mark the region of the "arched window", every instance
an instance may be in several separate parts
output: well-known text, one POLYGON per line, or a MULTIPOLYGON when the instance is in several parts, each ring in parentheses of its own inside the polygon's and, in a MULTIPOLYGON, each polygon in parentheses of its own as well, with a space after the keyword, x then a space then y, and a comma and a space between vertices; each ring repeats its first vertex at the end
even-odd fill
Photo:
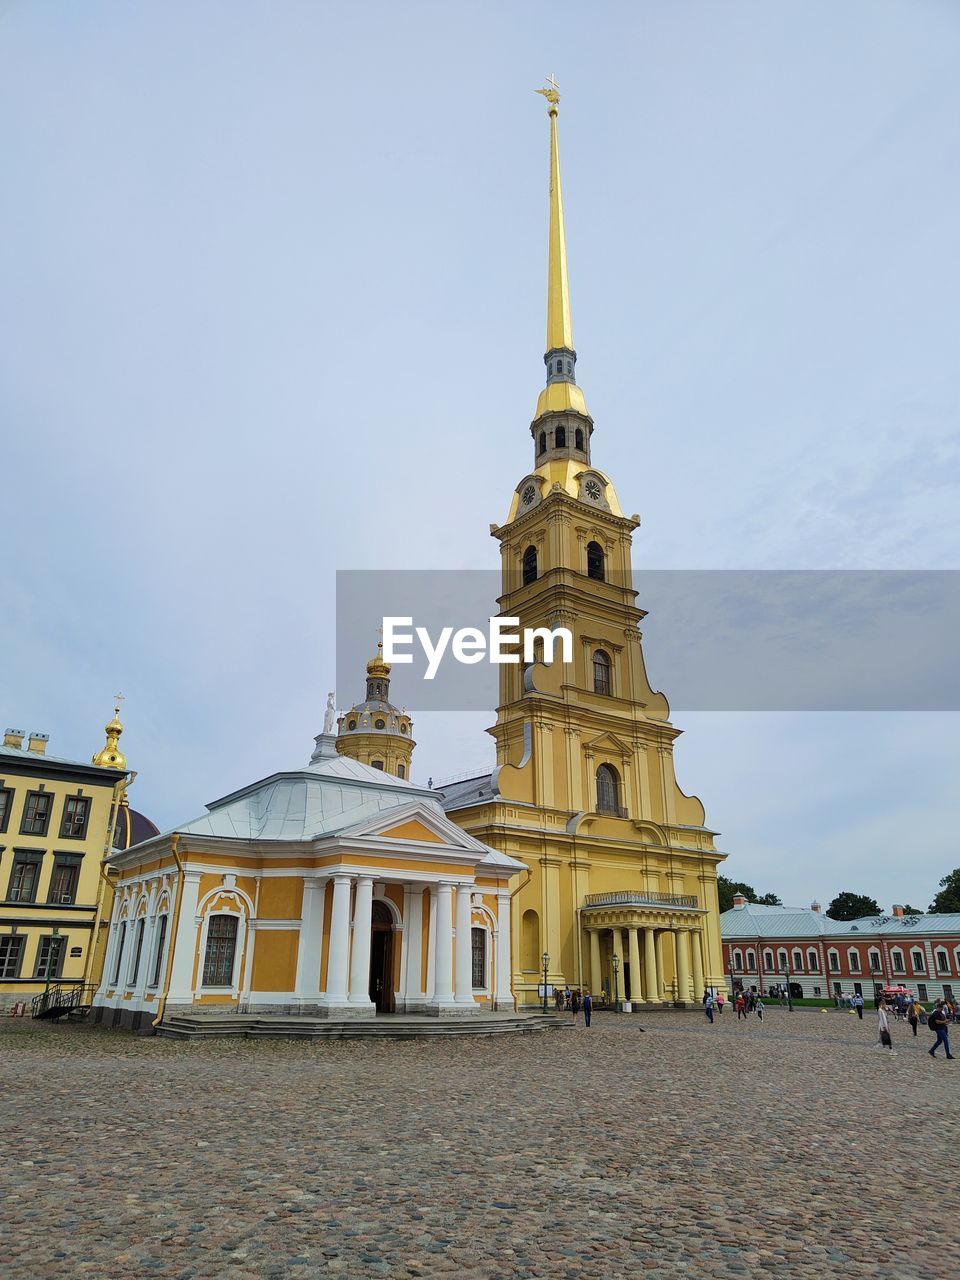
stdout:
POLYGON ((380 770, 384 770, 384 760, 371 760, 371 767, 380 770))
POLYGON ((137 981, 142 951, 145 927, 145 917, 140 917, 136 924, 134 936, 134 943, 128 980, 128 985, 134 986, 137 981))
POLYGON ((748 949, 746 952, 746 968, 748 972, 756 972, 756 952, 752 949, 748 949))
POLYGON ((769 949, 765 949, 763 952, 763 966, 765 971, 770 972, 774 971, 774 965, 773 952, 769 949))
POLYGON ((828 949, 827 960, 829 969, 831 973, 840 972, 840 959, 839 952, 835 949, 828 949))
POLYGON ((851 974, 857 974, 861 973, 861 960, 859 952, 853 947, 848 950, 848 966, 851 974))
POLYGON ((807 968, 809 973, 819 973, 819 957, 816 949, 810 948, 807 953, 807 968))
POLYGON ((160 981, 163 962, 168 918, 167 914, 163 914, 158 917, 157 928, 157 938, 153 970, 149 986, 156 987, 160 981))
POLYGON ((119 931, 116 955, 112 980, 113 984, 119 983, 126 933, 126 922, 124 921, 119 924, 119 931))
POLYGON ((475 990, 484 990, 487 986, 486 946, 487 934, 485 929, 481 927, 472 927, 471 932, 472 985, 475 990))
POLYGON ((554 435, 554 444, 556 448, 561 448, 566 447, 566 429, 562 424, 556 427, 554 435))
POLYGON ((936 965, 938 973, 950 974, 950 969, 949 956, 946 950, 941 948, 936 951, 935 956, 936 965))
POLYGON ((589 577, 601 581, 605 580, 605 554, 598 542, 592 541, 587 546, 587 572, 589 577))
POLYGON ((575 428, 575 448, 583 452, 584 446, 584 436, 582 428, 575 428))
POLYGON ((559 359, 556 362, 556 370, 557 374, 562 374, 563 370, 563 361, 559 359))
POLYGON ((593 682, 594 692, 598 694, 611 695, 611 664, 608 655, 602 650, 596 650, 593 655, 593 682))
POLYGON ((209 917, 202 981, 204 986, 226 987, 232 985, 238 929, 238 916, 218 912, 209 917))
POLYGON ((522 963, 524 971, 540 972, 541 967, 539 933, 539 920, 538 913, 531 909, 523 912, 522 923, 522 963))
POLYGON ((803 957, 802 952, 798 949, 794 949, 792 954, 793 968, 796 972, 803 972, 803 957))
MULTIPOLYGON (((891 966, 894 972, 898 974, 904 974, 906 970, 903 953, 899 948, 893 948, 890 953, 891 959, 891 966)), ((880 969, 880 965, 878 962, 876 969, 880 969)))
MULTIPOLYGON (((871 949, 868 953, 868 962, 871 972, 879 972, 881 969, 881 959, 880 952, 875 949, 871 949)), ((902 964, 902 956, 901 961, 902 964)))
POLYGON ((788 968, 788 958, 787 951, 782 948, 778 950, 778 968, 781 973, 788 968))
POLYGON ((546 450, 546 435, 544 431, 540 431, 538 439, 538 453, 543 454, 546 450))
POLYGON ((732 963, 733 971, 738 973, 743 971, 742 952, 738 949, 734 949, 733 954, 732 963))
POLYGON ((611 765, 601 763, 596 772, 597 796, 597 811, 605 813, 620 814, 619 791, 619 778, 617 772, 611 765))
POLYGON ((397 776, 401 779, 405 779, 405 766, 403 763, 399 763, 397 769, 397 776))
POLYGON ((911 953, 911 961, 914 974, 925 974, 925 958, 922 950, 914 949, 911 953))
POLYGON ((522 565, 522 585, 527 585, 533 582, 537 579, 538 573, 537 552, 535 547, 532 545, 527 547, 523 554, 522 565))

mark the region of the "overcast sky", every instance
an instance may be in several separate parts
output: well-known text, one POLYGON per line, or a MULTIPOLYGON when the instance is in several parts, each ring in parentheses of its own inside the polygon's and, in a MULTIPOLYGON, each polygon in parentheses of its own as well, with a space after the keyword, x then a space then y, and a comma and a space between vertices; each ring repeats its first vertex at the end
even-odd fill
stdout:
MULTIPOLYGON (((543 378, 548 132, 543 100, 531 92, 552 71, 562 87, 561 140, 578 375, 596 424, 593 460, 614 478, 624 510, 641 512, 634 563, 651 568, 958 568, 957 300, 960 295, 960 7, 953 0, 639 3, 253 3, 7 3, 0 6, 0 410, 4 515, 0 714, 7 725, 50 732, 52 753, 84 759, 97 749, 119 688, 137 805, 167 828, 231 789, 308 758, 334 672, 334 572, 339 568, 496 568, 489 523, 504 520, 514 486, 533 464, 528 426, 543 378)), ((800 903, 847 888, 925 907, 941 875, 960 864, 960 718, 955 714, 702 714, 679 716, 678 780, 703 799, 731 875, 800 903)), ((489 715, 416 717, 416 777, 490 766, 489 715)), ((364 652, 340 705, 362 696, 364 652)))

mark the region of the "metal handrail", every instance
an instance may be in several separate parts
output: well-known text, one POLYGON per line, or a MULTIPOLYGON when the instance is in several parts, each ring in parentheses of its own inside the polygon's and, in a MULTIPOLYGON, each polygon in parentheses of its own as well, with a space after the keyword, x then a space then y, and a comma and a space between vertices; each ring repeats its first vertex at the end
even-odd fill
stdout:
POLYGON ((638 891, 616 891, 605 893, 585 894, 584 906, 649 905, 659 905, 696 908, 700 905, 696 896, 671 893, 638 891))

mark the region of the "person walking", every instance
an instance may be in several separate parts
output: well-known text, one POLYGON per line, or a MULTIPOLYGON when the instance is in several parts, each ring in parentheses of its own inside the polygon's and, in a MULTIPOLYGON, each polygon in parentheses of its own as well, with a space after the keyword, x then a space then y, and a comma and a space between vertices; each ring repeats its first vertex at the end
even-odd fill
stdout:
POLYGON ((722 1015, 725 999, 724 992, 718 992, 716 996, 715 1007, 716 1005, 716 1011, 718 1015, 722 1015))
POLYGON ((911 1027, 913 1036, 916 1037, 918 1033, 918 1026, 921 1014, 924 1012, 922 1005, 915 998, 908 1007, 907 1015, 908 1021, 911 1027))
POLYGON ((714 1020, 714 998, 712 993, 708 990, 705 994, 703 1002, 705 1015, 709 1023, 713 1024, 714 1020))
POLYGON ((889 1050, 891 1056, 895 1056, 889 1026, 889 1011, 886 1002, 881 998, 878 1005, 878 1048, 889 1050))
POLYGON ((745 1022, 747 1018, 745 998, 742 992, 738 994, 735 1004, 738 1023, 742 1018, 745 1022))
POLYGON ((757 997, 755 1004, 755 1011, 757 1014, 759 1020, 762 1024, 764 1011, 764 1006, 761 998, 757 997))
POLYGON ((573 1026, 577 1024, 581 1006, 581 995, 579 989, 574 989, 571 994, 570 999, 570 1008, 572 1016, 572 1020, 573 1026))
POLYGON ((944 1046, 946 1058, 952 1060, 954 1056, 950 1050, 947 1026, 947 1016, 942 999, 938 999, 928 1018, 928 1026, 935 1031, 937 1038, 935 1043, 928 1051, 931 1057, 935 1057, 937 1048, 942 1044, 944 1046))
POLYGON ((583 1006, 584 1022, 585 1028, 589 1028, 591 1024, 592 1008, 592 998, 589 990, 587 988, 583 993, 582 1008, 583 1006))
POLYGON ((858 1019, 862 1021, 864 1004, 862 994, 856 993, 854 997, 854 1006, 857 1013, 858 1019))

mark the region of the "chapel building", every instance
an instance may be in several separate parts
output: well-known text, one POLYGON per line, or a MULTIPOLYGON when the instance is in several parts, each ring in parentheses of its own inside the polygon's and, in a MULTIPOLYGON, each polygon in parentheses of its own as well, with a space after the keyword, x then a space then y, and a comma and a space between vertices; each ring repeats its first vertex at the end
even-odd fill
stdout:
POLYGON ((550 166, 546 379, 531 427, 533 464, 515 487, 504 524, 490 526, 501 552, 500 616, 519 618, 521 628, 565 626, 574 636, 573 661, 500 666, 500 703, 494 728, 497 766, 493 773, 441 787, 445 810, 472 836, 527 865, 512 899, 513 987, 521 1005, 541 1000, 543 988, 570 984, 651 1005, 699 1001, 703 987, 723 983, 716 867, 725 855, 717 850, 700 800, 681 791, 674 774, 674 743, 681 732, 671 724, 667 699, 649 687, 638 626, 644 616, 632 587, 631 543, 640 517, 624 514, 611 479, 592 462, 594 423, 576 379, 557 135, 558 93, 542 90, 549 102, 550 166))

